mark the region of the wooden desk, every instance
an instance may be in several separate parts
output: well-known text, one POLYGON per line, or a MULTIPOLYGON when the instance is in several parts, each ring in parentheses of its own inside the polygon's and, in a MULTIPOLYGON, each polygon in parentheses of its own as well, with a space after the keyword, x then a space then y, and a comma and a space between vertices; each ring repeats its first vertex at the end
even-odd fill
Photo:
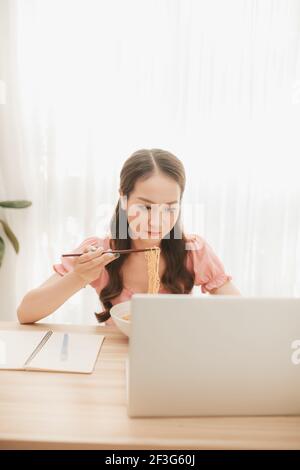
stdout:
POLYGON ((56 331, 85 332, 104 334, 105 338, 93 374, 69 374, 46 372, 12 371, 0 371, 0 449, 204 449, 300 449, 300 416, 253 417, 139 418, 128 418, 126 410, 125 379, 125 359, 128 349, 128 340, 113 327, 101 326, 58 325, 46 324, 21 325, 9 322, 0 322, 0 328, 31 329, 44 329, 51 328, 56 331))

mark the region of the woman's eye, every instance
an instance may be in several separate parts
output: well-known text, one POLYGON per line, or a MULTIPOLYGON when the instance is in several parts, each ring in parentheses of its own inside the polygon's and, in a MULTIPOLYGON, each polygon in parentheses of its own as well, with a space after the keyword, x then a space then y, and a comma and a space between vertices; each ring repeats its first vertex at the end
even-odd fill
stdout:
MULTIPOLYGON (((174 208, 172 208, 168 207, 163 209, 168 212, 176 212, 177 210, 177 208, 172 207, 174 208)), ((148 206, 143 205, 139 206, 142 210, 151 210, 151 206, 148 206)))

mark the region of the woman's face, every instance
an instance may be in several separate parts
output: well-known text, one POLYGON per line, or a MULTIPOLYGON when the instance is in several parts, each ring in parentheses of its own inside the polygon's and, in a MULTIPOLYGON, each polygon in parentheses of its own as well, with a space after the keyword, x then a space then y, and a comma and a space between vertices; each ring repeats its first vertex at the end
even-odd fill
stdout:
POLYGON ((161 240, 165 235, 169 233, 176 223, 180 209, 180 187, 173 179, 161 174, 156 174, 144 181, 138 180, 135 185, 134 191, 130 194, 129 198, 122 197, 122 208, 127 211, 127 215, 129 227, 129 234, 132 239, 152 240, 161 240))

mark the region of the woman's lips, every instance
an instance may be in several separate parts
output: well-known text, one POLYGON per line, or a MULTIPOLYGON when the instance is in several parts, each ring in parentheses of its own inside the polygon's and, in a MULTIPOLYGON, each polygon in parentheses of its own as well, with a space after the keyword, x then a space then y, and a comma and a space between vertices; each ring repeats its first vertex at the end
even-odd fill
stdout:
POLYGON ((160 235, 160 232, 155 232, 151 231, 153 232, 149 231, 148 230, 148 234, 155 235, 160 235))

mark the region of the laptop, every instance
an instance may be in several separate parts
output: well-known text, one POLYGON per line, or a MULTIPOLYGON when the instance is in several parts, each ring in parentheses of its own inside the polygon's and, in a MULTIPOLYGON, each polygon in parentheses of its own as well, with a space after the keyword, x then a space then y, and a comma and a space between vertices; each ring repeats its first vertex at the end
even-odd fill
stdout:
POLYGON ((126 363, 127 399, 127 412, 129 417, 217 416, 300 415, 300 298, 264 298, 224 295, 212 296, 208 295, 196 296, 189 294, 133 294, 131 300, 132 318, 128 357, 126 363))

